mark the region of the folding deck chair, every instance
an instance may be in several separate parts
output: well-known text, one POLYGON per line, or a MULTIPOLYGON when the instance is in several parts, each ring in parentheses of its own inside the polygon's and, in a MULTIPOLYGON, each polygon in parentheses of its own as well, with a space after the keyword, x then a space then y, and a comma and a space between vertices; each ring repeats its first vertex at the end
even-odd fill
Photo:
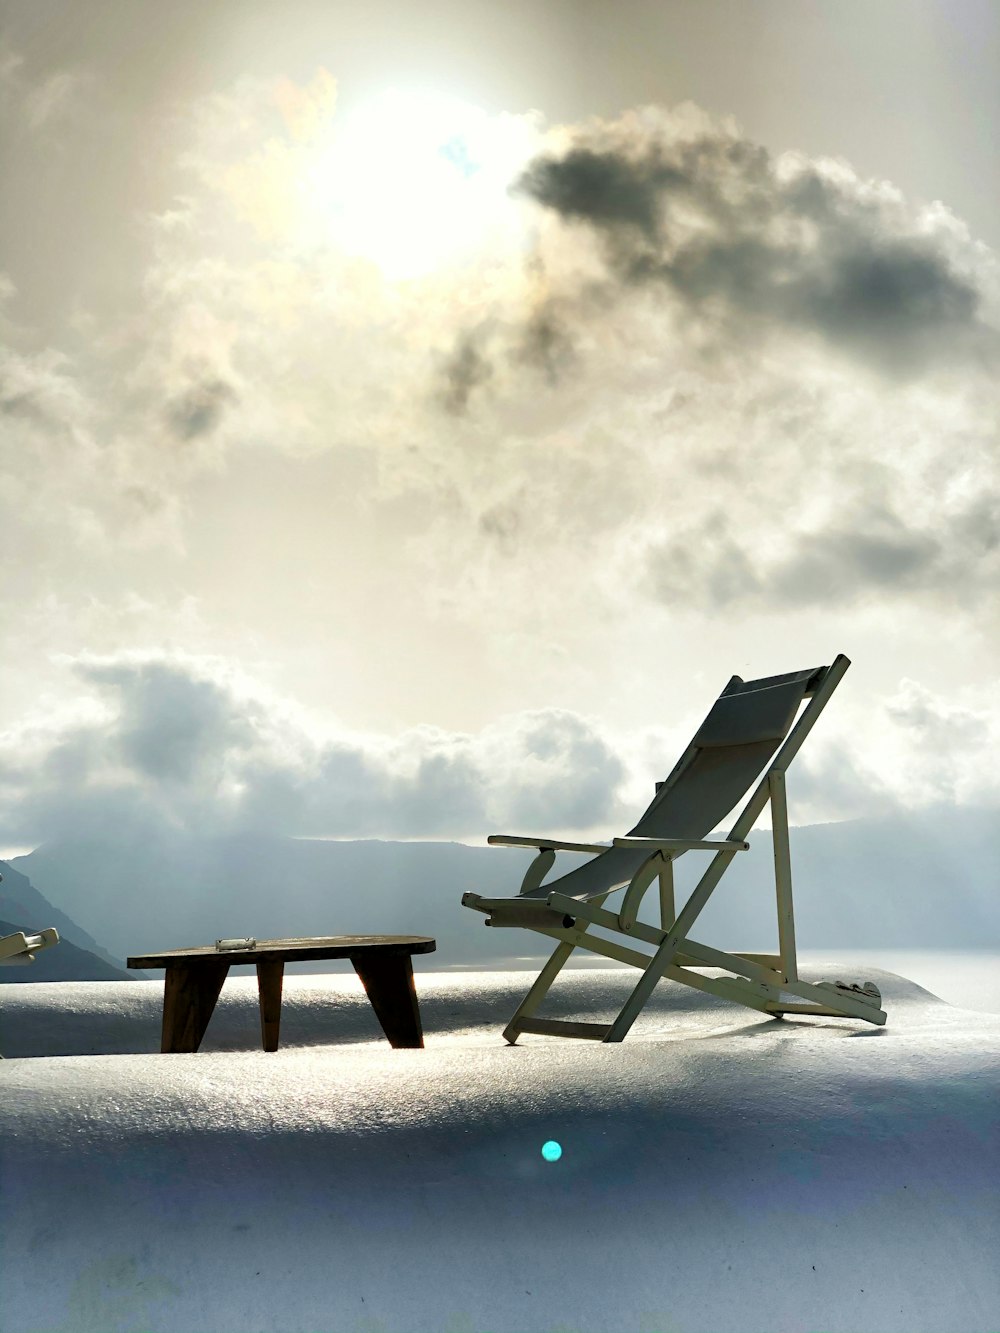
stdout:
POLYGON ((832 665, 749 681, 733 676, 635 828, 609 846, 540 837, 491 835, 489 844, 536 849, 517 897, 497 899, 466 892, 462 904, 487 915, 487 926, 528 928, 560 941, 502 1035, 512 1045, 522 1033, 622 1042, 659 980, 665 977, 771 1015, 800 1014, 848 1017, 882 1026, 887 1018, 874 983, 802 982, 797 972, 785 782, 786 771, 851 662, 840 654, 832 665), (727 953, 692 940, 690 930, 735 855, 750 848, 746 838, 769 800, 771 804, 779 953, 727 953), (575 948, 582 948, 640 969, 639 981, 616 1019, 609 1025, 536 1018, 536 1010, 575 948), (694 849, 715 853, 680 913, 674 907, 673 861, 694 849), (559 851, 592 853, 593 859, 549 883, 542 883, 559 851), (659 926, 638 920, 641 901, 655 879, 658 883, 659 926), (751 791, 727 838, 707 837, 751 791), (605 909, 605 900, 621 887, 626 889, 617 912, 605 909), (732 976, 708 977, 692 968, 726 969, 732 976), (633 940, 652 947, 652 953, 632 947, 633 940))

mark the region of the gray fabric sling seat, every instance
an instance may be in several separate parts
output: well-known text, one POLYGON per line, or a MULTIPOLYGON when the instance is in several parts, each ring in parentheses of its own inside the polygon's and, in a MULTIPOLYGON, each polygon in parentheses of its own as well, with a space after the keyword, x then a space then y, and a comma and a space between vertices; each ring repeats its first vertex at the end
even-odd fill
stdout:
MULTIPOLYGON (((704 840, 717 828, 751 787, 787 735, 805 695, 822 668, 746 682, 734 675, 641 818, 626 836, 686 840, 704 840)), ((650 854, 642 848, 611 847, 591 861, 556 880, 527 891, 522 897, 545 900, 556 887, 564 895, 586 901, 628 884, 650 854)))

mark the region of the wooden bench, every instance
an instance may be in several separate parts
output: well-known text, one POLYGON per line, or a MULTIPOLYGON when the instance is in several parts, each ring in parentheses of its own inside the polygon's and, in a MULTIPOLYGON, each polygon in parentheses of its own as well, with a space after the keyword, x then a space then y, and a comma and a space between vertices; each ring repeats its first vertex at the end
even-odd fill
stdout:
POLYGON ((384 1033, 394 1048, 422 1048, 423 1034, 413 977, 412 955, 435 951, 436 941, 431 937, 368 935, 251 941, 252 946, 200 946, 127 958, 128 968, 166 968, 161 1051, 173 1053, 198 1051, 231 964, 256 964, 263 1050, 272 1052, 278 1049, 283 977, 285 961, 310 961, 349 958, 362 983, 384 1033))

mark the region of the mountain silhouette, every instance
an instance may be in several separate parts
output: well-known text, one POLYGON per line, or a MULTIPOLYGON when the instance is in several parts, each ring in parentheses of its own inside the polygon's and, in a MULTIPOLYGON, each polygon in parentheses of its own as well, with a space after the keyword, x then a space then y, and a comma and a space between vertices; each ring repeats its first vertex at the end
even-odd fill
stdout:
MULTIPOLYGON (((92 952, 81 948, 64 936, 57 945, 41 950, 30 964, 0 967, 0 984, 63 981, 109 981, 132 980, 136 974, 126 972, 114 967, 92 952)), ((0 919, 0 937, 30 928, 18 923, 13 923, 0 919)))
POLYGON ((22 930, 30 932, 54 926, 60 933, 60 944, 39 953, 33 964, 0 967, 0 983, 57 980, 95 980, 134 979, 145 974, 128 972, 123 961, 112 956, 85 930, 63 910, 58 908, 36 889, 28 877, 9 863, 0 860, 0 935, 22 930))
MULTIPOLYGON (((500 897, 515 894, 531 855, 521 850, 434 842, 330 841, 252 834, 202 837, 146 832, 142 839, 69 840, 47 844, 15 861, 59 908, 120 956, 209 943, 218 937, 401 933, 435 935, 439 967, 488 965, 504 960, 545 956, 547 941, 523 930, 484 929, 482 917, 459 906, 464 890, 500 897)), ((951 808, 792 829, 791 839, 797 935, 800 948, 990 948, 1000 943, 1000 900, 995 852, 996 811, 951 808)), ((698 921, 694 937, 727 948, 772 949, 776 940, 771 840, 768 830, 756 830, 698 921)), ((690 853, 676 863, 679 897, 708 863, 704 854, 690 853)), ((47 904, 43 912, 31 911, 30 921, 63 929, 66 918, 47 904)), ((68 937, 120 966, 77 927, 68 937)), ((560 855, 555 870, 579 864, 581 857, 560 855)), ((645 907, 655 914, 655 893, 645 907)))

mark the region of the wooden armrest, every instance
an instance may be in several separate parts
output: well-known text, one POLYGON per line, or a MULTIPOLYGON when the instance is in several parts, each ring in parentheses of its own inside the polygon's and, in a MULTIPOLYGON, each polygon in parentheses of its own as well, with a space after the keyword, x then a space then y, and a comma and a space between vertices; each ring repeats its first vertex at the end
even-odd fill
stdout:
POLYGON ((498 846, 510 846, 535 848, 539 850, 572 851, 584 853, 599 854, 609 850, 608 844, 585 843, 549 838, 514 836, 510 835, 490 835, 487 840, 489 845, 498 846))
POLYGON ((749 850, 749 842, 733 840, 696 840, 627 836, 613 838, 613 846, 642 849, 647 848, 652 852, 657 850, 668 851, 701 850, 726 851, 749 850))

